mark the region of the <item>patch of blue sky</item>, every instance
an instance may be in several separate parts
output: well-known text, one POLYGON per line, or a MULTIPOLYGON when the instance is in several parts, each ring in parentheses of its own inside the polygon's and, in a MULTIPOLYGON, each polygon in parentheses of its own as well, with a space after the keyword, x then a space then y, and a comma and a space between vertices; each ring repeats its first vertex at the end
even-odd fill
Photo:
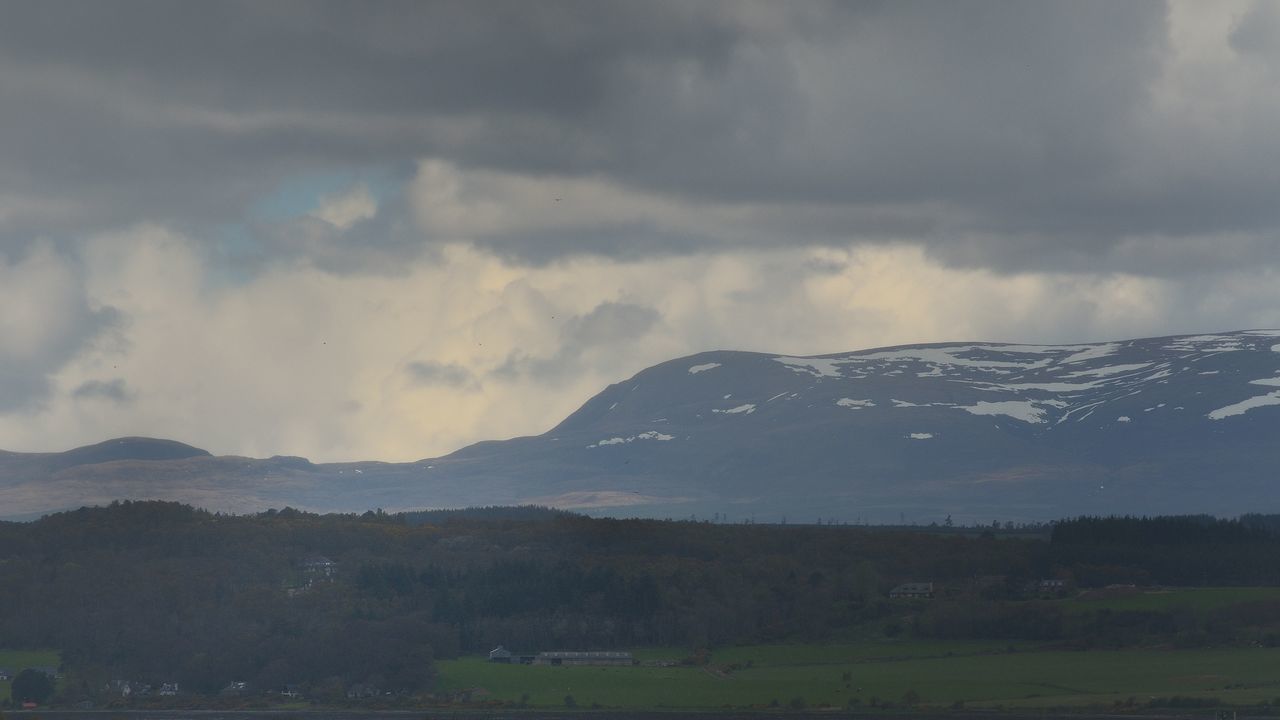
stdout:
POLYGON ((348 191, 360 181, 358 175, 350 172, 334 172, 300 175, 291 177, 282 182, 274 192, 261 199, 250 208, 249 221, 281 221, 303 216, 315 210, 323 198, 348 191))
POLYGON ((227 285, 239 285, 250 281, 254 275, 254 267, 262 252, 262 245, 253 235, 246 222, 222 223, 213 229, 212 263, 209 267, 209 280, 214 286, 227 285))
POLYGON ((293 175, 281 182, 275 191, 251 205, 241 220, 217 224, 211 232, 213 265, 210 280, 219 285, 238 285, 252 280, 266 258, 267 250, 257 235, 256 225, 286 222, 303 217, 319 209, 326 198, 341 195, 363 185, 380 207, 400 193, 411 176, 411 170, 408 166, 293 175))
POLYGON ((289 177, 282 181, 274 192, 260 200, 251 207, 247 218, 249 222, 281 221, 304 216, 316 210, 325 198, 345 193, 360 185, 364 186, 380 206, 392 194, 398 192, 405 182, 404 174, 393 168, 361 171, 344 171, 302 174, 289 177))

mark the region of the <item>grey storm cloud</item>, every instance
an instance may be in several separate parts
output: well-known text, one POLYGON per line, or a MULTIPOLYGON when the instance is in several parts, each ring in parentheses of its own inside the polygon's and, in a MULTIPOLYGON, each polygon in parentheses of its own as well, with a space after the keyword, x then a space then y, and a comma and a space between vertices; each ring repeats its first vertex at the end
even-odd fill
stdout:
POLYGON ((660 314, 652 308, 623 302, 606 302, 599 305, 587 314, 571 318, 561 332, 562 345, 574 352, 587 348, 616 344, 638 339, 651 329, 661 318, 660 314))
POLYGON ((1280 45, 1280 8, 1273 3, 1260 2, 1255 4, 1242 16, 1229 37, 1231 45, 1236 51, 1266 61, 1269 56, 1273 57, 1276 50, 1280 45))
POLYGON ((557 351, 553 355, 540 357, 518 351, 514 352, 498 367, 491 372, 495 378, 508 380, 524 377, 550 383, 571 379, 581 372, 584 354, 600 350, 625 354, 631 344, 640 340, 661 321, 661 314, 653 308, 624 302, 603 302, 589 312, 567 319, 559 334, 557 351))
POLYGON ((477 380, 472 372, 463 366, 452 363, 440 363, 428 361, 418 361, 407 364, 407 372, 414 382, 423 385, 441 385, 454 388, 478 389, 479 385, 477 380))
POLYGON ((83 383, 74 389, 71 394, 74 399, 99 399, 122 404, 131 402, 134 397, 123 377, 109 380, 90 380, 83 383))
MULTIPOLYGON (((781 245, 910 241, 953 264, 1005 268, 1091 268, 1122 260, 1137 238, 1173 257, 1169 273, 1197 266, 1176 256, 1177 238, 1239 237, 1216 256, 1221 264, 1279 261, 1272 239, 1280 228, 1274 108, 1258 103, 1228 129, 1188 128, 1155 97, 1170 56, 1167 7, 1161 2, 674 2, 170 2, 55 0, 6 4, 0 44, 0 248, 145 222, 167 223, 210 239, 219 225, 244 221, 258 199, 297 174, 400 168, 428 156, 462 167, 541 176, 597 177, 634 190, 700 203, 768 208, 768 219, 742 244, 781 245)), ((407 233, 404 208, 390 202, 375 218, 342 231, 294 224, 254 226, 256 262, 302 256, 331 271, 383 271, 427 249, 434 239, 407 233)), ((542 262, 584 251, 623 258, 724 248, 725 238, 670 231, 658 223, 582 230, 577 238, 553 231, 473 239, 521 261, 542 262)), ((1275 12, 1259 8, 1243 15, 1230 39, 1237 52, 1276 60, 1275 12)))

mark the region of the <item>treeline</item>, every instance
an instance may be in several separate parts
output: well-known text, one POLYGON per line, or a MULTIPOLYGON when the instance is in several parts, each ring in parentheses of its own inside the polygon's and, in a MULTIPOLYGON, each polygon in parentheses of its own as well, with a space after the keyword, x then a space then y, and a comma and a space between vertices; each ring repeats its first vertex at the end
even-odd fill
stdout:
POLYGON ((1231 520, 1203 516, 1079 518, 1056 523, 1051 534, 1052 561, 1057 567, 1069 568, 1076 583, 1087 588, 1111 584, 1152 584, 1186 586, 1280 586, 1280 564, 1274 561, 1280 554, 1280 516, 1254 514, 1231 520))
POLYGON ((1244 599, 1215 607, 1197 608, 1184 605, 1161 609, 1130 609, 1092 608, 1089 604, 1067 605, 1044 598, 1083 590, 1095 598, 1121 597, 1149 586, 1206 587, 1280 586, 1280 516, 1255 514, 1231 520, 1202 516, 1076 518, 1055 523, 1045 557, 1053 577, 1063 583, 1063 590, 1021 585, 1006 578, 1007 583, 940 603, 930 603, 914 616, 912 630, 918 635, 941 638, 990 638, 1036 640, 1081 648, 1126 646, 1149 641, 1191 648, 1214 644, 1257 644, 1280 647, 1280 599, 1244 599))
POLYGON ((1141 517, 1080 517, 1055 523, 1050 538, 1056 544, 1078 545, 1089 544, 1143 546, 1247 544, 1274 540, 1280 528, 1280 516, 1254 514, 1235 519, 1221 519, 1208 515, 1141 517))
MULTIPOLYGON (((120 682, 179 683, 185 692, 215 695, 243 684, 263 691, 303 684, 311 697, 332 700, 374 692, 421 693, 432 687, 434 659, 486 651, 499 644, 521 651, 622 648, 646 645, 713 647, 736 643, 826 640, 855 625, 887 634, 1077 640, 1120 632, 1129 637, 1212 630, 1205 618, 1069 615, 1035 588, 1043 578, 1060 578, 1071 588, 1121 583, 1280 584, 1276 535, 1262 522, 1225 523, 1203 519, 1082 518, 1058 524, 1050 540, 833 526, 716 525, 711 523, 596 519, 539 508, 405 514, 315 515, 288 509, 244 517, 215 514, 172 503, 126 502, 53 515, 32 523, 0 523, 0 648, 61 648, 69 679, 59 689, 64 701, 118 697, 120 682), (933 601, 891 600, 888 591, 903 582, 933 582, 939 594, 933 601)), ((1249 621, 1261 626, 1280 618, 1280 608, 1255 608, 1249 621)))
POLYGON ((458 520, 509 520, 540 521, 573 515, 566 511, 535 505, 523 506, 485 506, 455 509, 444 509, 415 511, 400 513, 396 516, 409 525, 440 524, 458 520))

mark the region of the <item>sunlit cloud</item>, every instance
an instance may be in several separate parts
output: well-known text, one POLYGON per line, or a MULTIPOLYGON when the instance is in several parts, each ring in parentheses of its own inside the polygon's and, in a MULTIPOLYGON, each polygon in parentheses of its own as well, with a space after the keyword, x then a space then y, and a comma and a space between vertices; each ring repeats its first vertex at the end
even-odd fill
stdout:
MULTIPOLYGON (((0 433, 19 447, 53 449, 123 434, 170 436, 217 452, 248 455, 299 454, 322 460, 369 458, 407 460, 443 454, 475 441, 545 432, 601 389, 657 362, 708 349, 738 349, 806 355, 945 338, 1049 343, 1101 340, 1192 328, 1221 329, 1240 317, 1255 325, 1279 324, 1280 286, 1257 270, 1219 278, 1259 289, 1245 296, 1204 297, 1200 285, 1130 275, 1005 274, 943 266, 915 246, 764 249, 630 261, 588 256, 534 267, 515 266, 466 244, 450 244, 438 258, 419 262, 399 276, 337 275, 304 265, 274 270, 240 286, 210 282, 198 242, 158 227, 142 227, 86 243, 86 301, 128 318, 116 341, 84 344, 49 375, 51 390, 40 410, 0 415, 0 433)), ((26 345, 55 346, 48 329, 31 330, 26 345)))

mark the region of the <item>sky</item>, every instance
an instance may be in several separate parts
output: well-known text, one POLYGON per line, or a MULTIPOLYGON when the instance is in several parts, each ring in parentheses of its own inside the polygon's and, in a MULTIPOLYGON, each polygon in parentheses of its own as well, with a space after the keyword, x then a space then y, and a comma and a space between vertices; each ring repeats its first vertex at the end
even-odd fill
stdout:
POLYGON ((699 0, 487 2, 176 2, 0 0, 0 422, 0 449, 50 452, 128 434, 173 438, 225 455, 303 455, 319 461, 432 458, 476 441, 543 433, 603 387, 662 361, 715 348, 812 355, 915 342, 982 341, 1065 343, 1280 326, 1280 2, 768 2, 699 0))

